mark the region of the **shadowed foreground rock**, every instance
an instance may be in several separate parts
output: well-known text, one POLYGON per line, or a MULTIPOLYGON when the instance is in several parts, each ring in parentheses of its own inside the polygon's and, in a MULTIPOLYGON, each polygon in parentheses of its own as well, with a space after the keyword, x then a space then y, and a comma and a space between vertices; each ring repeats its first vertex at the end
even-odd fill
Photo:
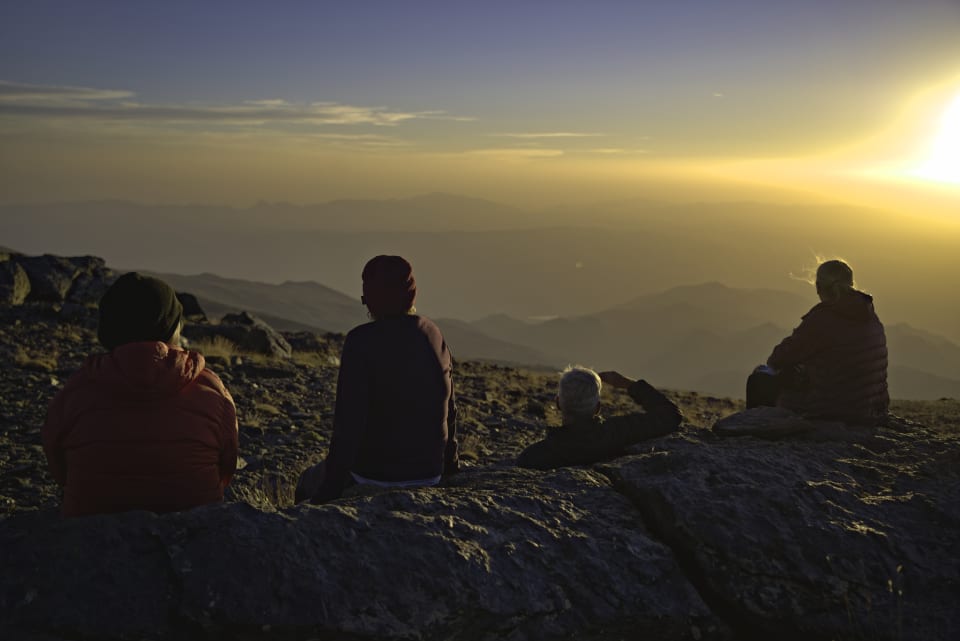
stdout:
POLYGON ((949 640, 960 638, 960 475, 960 441, 955 434, 936 433, 920 426, 894 423, 851 442, 850 433, 838 433, 839 442, 824 442, 822 431, 779 442, 750 437, 719 439, 701 431, 697 438, 674 438, 657 451, 600 467, 638 507, 654 536, 671 547, 684 571, 713 609, 740 634, 760 638, 796 639, 949 640))
POLYGON ((960 590, 960 438, 906 423, 873 431, 857 441, 762 440, 753 437, 721 438, 700 429, 636 446, 636 454, 593 468, 540 473, 497 466, 464 473, 446 488, 394 491, 268 513, 237 502, 159 517, 143 512, 62 521, 51 511, 15 514, 0 522, 0 637, 8 638, 475 639, 856 639, 946 641, 958 638, 960 590))
POLYGON ((535 639, 558 638, 616 639, 625 638, 690 639, 729 637, 679 569, 669 549, 649 537, 629 501, 612 489, 605 477, 583 470, 545 474, 503 469, 464 474, 452 487, 382 493, 319 507, 302 506, 270 514, 242 504, 220 505, 162 517, 142 512, 62 521, 49 512, 16 515, 0 522, 3 574, 1 595, 3 638, 220 638, 535 639))

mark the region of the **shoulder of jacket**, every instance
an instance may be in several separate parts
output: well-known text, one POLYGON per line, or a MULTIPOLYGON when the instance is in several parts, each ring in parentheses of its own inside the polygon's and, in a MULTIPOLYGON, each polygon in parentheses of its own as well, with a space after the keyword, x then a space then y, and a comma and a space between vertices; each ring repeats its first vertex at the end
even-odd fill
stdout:
POLYGON ((197 377, 196 381, 199 385, 213 389, 222 395, 229 397, 229 393, 219 376, 215 372, 208 368, 204 367, 197 377))

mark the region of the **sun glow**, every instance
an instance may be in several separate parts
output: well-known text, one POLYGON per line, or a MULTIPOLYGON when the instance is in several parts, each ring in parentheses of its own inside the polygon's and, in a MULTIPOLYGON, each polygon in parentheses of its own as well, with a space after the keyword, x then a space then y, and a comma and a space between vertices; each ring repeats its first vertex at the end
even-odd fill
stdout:
POLYGON ((960 95, 957 95, 942 116, 939 129, 933 141, 926 159, 910 173, 915 177, 927 180, 956 184, 960 184, 960 95))

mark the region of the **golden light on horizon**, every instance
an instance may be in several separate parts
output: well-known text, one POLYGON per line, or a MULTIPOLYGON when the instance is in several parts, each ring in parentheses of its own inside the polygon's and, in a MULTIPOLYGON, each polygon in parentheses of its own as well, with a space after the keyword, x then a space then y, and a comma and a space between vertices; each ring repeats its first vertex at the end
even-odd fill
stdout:
POLYGON ((910 172, 913 177, 936 182, 956 184, 960 185, 960 94, 958 94, 948 106, 941 118, 939 129, 932 142, 928 154, 921 164, 910 172))

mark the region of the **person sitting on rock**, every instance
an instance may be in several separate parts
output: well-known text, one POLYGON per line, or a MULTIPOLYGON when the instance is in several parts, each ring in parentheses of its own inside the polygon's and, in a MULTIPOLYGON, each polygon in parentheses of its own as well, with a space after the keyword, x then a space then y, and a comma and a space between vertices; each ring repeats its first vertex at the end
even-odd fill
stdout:
POLYGON ((444 476, 458 472, 458 445, 456 437, 456 412, 452 373, 452 356, 438 327, 427 318, 417 315, 414 305, 417 289, 411 265, 402 257, 381 255, 369 260, 362 272, 363 298, 372 321, 354 328, 347 335, 342 349, 331 444, 325 461, 306 470, 298 483, 295 499, 321 503, 340 497, 346 487, 357 484, 385 487, 413 487, 437 485, 444 476))
POLYGON ((624 453, 626 447, 640 441, 665 435, 677 430, 682 420, 681 412, 676 405, 644 380, 633 380, 613 371, 597 373, 590 369, 578 366, 567 368, 561 375, 556 402, 562 414, 562 427, 550 429, 546 438, 526 448, 518 457, 517 465, 521 467, 544 469, 576 465, 585 465, 614 458, 624 453), (631 398, 645 409, 645 413, 632 413, 604 419, 600 417, 600 392, 604 382, 614 387, 627 390, 631 398))
POLYGON ((173 289, 163 281, 131 272, 119 277, 100 299, 98 339, 110 353, 91 355, 52 400, 41 435, 51 474, 63 488, 63 516, 145 510, 161 513, 182 510, 221 501, 237 465, 238 429, 234 402, 217 375, 205 367, 203 355, 179 348, 183 309, 173 289))
POLYGON ((842 260, 830 260, 819 265, 816 274, 816 290, 821 302, 804 315, 799 326, 773 350, 765 365, 757 367, 747 380, 747 407, 780 406, 805 417, 840 421, 855 425, 876 425, 886 418, 889 406, 887 379, 887 350, 884 328, 874 309, 871 296, 855 289, 852 268, 842 260))

